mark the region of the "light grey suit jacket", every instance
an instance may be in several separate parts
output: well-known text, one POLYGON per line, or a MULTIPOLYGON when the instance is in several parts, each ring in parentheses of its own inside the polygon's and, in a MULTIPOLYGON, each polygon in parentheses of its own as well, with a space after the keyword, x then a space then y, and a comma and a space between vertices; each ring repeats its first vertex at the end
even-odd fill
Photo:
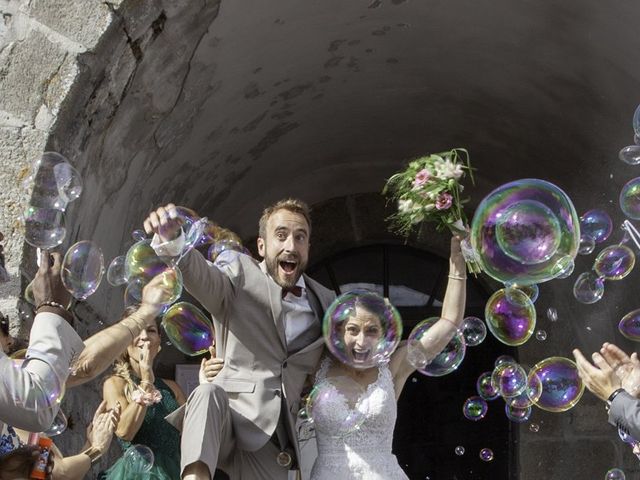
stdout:
POLYGON ((61 317, 52 313, 41 313, 36 315, 30 334, 30 341, 26 359, 19 368, 0 350, 0 374, 3 384, 0 390, 0 429, 3 423, 32 432, 40 432, 47 429, 52 423, 59 408, 56 395, 60 393, 69 375, 69 368, 74 358, 81 353, 84 348, 83 341, 69 324, 61 317))
POLYGON ((240 254, 220 255, 214 264, 209 263, 198 251, 191 251, 180 263, 185 287, 213 316, 218 357, 223 357, 226 363, 214 382, 224 388, 229 398, 235 437, 238 447, 247 451, 255 451, 265 445, 275 431, 280 415, 283 395, 287 406, 289 435, 298 454, 295 427, 295 421, 300 405, 300 396, 307 376, 314 373, 323 349, 320 325, 325 310, 335 298, 334 293, 308 277, 304 276, 310 305, 317 317, 317 327, 308 333, 308 344, 292 354, 287 352, 282 305, 282 290, 266 272, 266 267, 249 256, 240 254))
POLYGON ((640 440, 640 400, 634 397, 625 390, 616 395, 611 404, 608 419, 610 424, 619 428, 632 436, 635 440, 640 440))

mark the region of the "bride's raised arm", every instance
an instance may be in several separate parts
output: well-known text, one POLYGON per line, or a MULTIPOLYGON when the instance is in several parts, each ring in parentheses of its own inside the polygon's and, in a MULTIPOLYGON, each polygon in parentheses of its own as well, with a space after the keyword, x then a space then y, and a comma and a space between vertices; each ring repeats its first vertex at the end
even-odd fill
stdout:
MULTIPOLYGON (((460 237, 454 236, 451 240, 448 281, 440 319, 429 330, 429 334, 421 338, 422 350, 429 362, 443 350, 456 331, 461 327, 463 322, 466 298, 466 264, 461 252, 460 237)), ((415 368, 407 359, 407 345, 404 341, 393 355, 390 363, 390 367, 396 386, 396 396, 399 396, 402 387, 408 376, 412 374, 415 368)))

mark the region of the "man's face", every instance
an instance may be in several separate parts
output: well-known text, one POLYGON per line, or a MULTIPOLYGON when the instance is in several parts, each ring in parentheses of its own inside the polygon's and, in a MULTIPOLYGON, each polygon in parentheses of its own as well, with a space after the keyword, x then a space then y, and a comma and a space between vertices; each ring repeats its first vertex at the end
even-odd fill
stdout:
POLYGON ((275 282, 283 288, 290 288, 294 286, 305 269, 308 261, 310 228, 304 216, 281 208, 272 214, 267 221, 265 238, 258 237, 257 243, 259 255, 265 259, 268 272, 275 282))

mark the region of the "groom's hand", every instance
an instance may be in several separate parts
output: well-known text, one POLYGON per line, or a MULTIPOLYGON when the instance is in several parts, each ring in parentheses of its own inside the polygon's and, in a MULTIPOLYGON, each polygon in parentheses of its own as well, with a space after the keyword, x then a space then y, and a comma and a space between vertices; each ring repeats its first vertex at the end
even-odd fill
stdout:
POLYGON ((177 237, 180 230, 181 224, 175 204, 170 203, 162 207, 160 207, 156 210, 151 212, 144 222, 144 229, 147 234, 157 234, 163 243, 173 240, 177 237))
POLYGON ((199 374, 199 382, 200 384, 212 382, 215 377, 219 374, 222 369, 224 365, 224 359, 215 357, 216 353, 215 347, 211 346, 213 347, 209 347, 210 357, 208 360, 203 358, 200 369, 199 374))

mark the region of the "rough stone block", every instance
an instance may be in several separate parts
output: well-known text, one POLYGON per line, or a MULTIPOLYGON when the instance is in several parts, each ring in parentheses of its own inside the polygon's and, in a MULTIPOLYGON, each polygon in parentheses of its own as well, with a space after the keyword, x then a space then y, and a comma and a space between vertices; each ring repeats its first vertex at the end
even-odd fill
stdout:
POLYGON ((65 0, 33 0, 29 6, 26 12, 40 23, 44 24, 51 29, 88 49, 92 49, 112 22, 114 18, 111 9, 103 2, 95 0, 87 0, 72 2, 65 0))

